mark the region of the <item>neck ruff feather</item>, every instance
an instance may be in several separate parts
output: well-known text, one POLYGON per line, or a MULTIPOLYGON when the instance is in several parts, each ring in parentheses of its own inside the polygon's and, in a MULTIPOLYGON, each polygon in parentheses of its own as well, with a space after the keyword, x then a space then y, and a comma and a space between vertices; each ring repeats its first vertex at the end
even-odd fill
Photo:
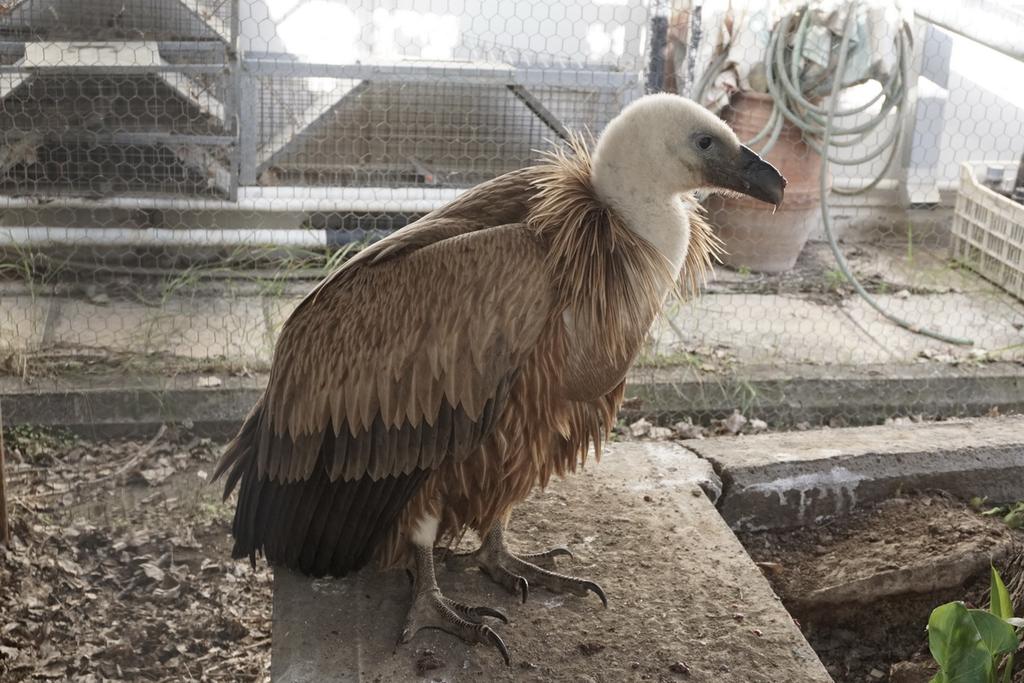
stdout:
POLYGON ((703 284, 722 250, 722 243, 714 234, 706 220, 704 210, 691 195, 681 197, 689 212, 689 240, 681 272, 673 273, 667 259, 648 242, 628 228, 623 220, 602 202, 595 192, 591 178, 592 159, 589 147, 582 135, 574 134, 568 144, 543 154, 541 163, 531 169, 530 181, 536 189, 527 224, 550 241, 551 249, 548 259, 548 271, 563 299, 562 303, 577 312, 589 311, 595 314, 608 306, 607 293, 622 289, 625 278, 633 283, 633 304, 645 300, 659 308, 666 289, 671 288, 680 299, 695 295, 703 284))

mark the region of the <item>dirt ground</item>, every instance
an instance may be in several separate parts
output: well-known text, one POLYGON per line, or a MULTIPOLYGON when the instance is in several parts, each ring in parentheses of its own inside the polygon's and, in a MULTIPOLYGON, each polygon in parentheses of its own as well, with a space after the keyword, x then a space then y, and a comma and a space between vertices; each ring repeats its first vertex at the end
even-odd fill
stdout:
MULTIPOLYGON (((147 441, 88 442, 62 435, 19 428, 6 432, 7 471, 13 530, 13 548, 0 552, 0 681, 60 680, 267 681, 270 673, 271 572, 229 559, 231 507, 219 500, 219 487, 207 483, 221 445, 177 429, 162 429, 147 441)), ((837 682, 925 683, 931 675, 924 627, 932 607, 959 598, 976 607, 987 604, 988 560, 993 557, 1016 596, 1018 613, 1024 612, 1024 577, 1020 552, 1024 534, 962 503, 937 494, 900 497, 829 525, 778 533, 743 534, 741 539, 837 682)), ((566 617, 587 624, 583 637, 559 645, 555 662, 599 681, 626 662, 636 680, 711 680, 715 673, 706 667, 722 637, 698 625, 671 624, 704 644, 700 651, 667 642, 656 648, 622 623, 622 615, 651 606, 635 603, 629 585, 659 569, 673 576, 683 556, 657 568, 651 561, 610 563, 626 573, 603 576, 595 557, 612 560, 625 550, 616 540, 676 534, 677 528, 654 513, 611 517, 596 531, 551 529, 550 507, 566 508, 568 501, 557 485, 520 511, 511 525, 515 533, 571 545, 578 556, 562 570, 594 574, 615 598, 611 610, 594 610, 593 600, 537 594, 544 609, 525 609, 480 576, 444 576, 442 581, 474 586, 518 618, 501 630, 518 653, 515 679, 553 680, 566 672, 553 662, 533 663, 531 637, 553 632, 566 617)), ((423 635, 412 645, 425 670, 482 666, 494 654, 475 647, 468 653, 445 636, 423 635)), ((750 647, 741 657, 761 658, 756 642, 771 636, 767 625, 735 621, 733 605, 692 604, 688 614, 722 613, 722 624, 740 625, 750 647)), ((587 473, 574 483, 587 489, 597 509, 610 491, 587 473)), ((660 510, 660 495, 636 496, 634 513, 660 510)), ((675 599, 693 601, 699 592, 680 584, 675 599)))
MULTIPOLYGON (((740 540, 761 568, 836 682, 927 683, 933 674, 925 629, 931 609, 945 602, 960 599, 972 607, 988 607, 989 561, 999 569, 1014 595, 1018 615, 1024 608, 1024 579, 1021 575, 1020 556, 1024 533, 1009 528, 998 516, 984 516, 970 506, 938 493, 895 498, 851 517, 816 528, 805 528, 779 533, 740 533, 740 540)), ((1024 681, 1024 673, 1018 672, 1015 681, 1024 681)))
MULTIPOLYGON (((207 483, 221 445, 174 429, 161 429, 151 440, 95 442, 20 428, 6 432, 7 470, 14 536, 13 547, 0 555, 0 681, 267 681, 270 673, 271 579, 268 569, 229 559, 230 506, 219 502, 219 487, 207 483)), ((442 574, 442 587, 463 599, 480 590, 480 604, 494 604, 508 611, 513 623, 500 629, 516 656, 513 670, 499 669, 512 680, 645 681, 779 680, 764 670, 788 671, 792 647, 786 647, 788 624, 758 610, 748 613, 742 606, 753 588, 737 578, 722 580, 743 556, 737 543, 712 577, 700 572, 679 574, 680 568, 723 549, 709 546, 702 524, 719 523, 710 506, 707 519, 675 516, 662 490, 625 490, 608 462, 566 481, 590 503, 580 510, 558 483, 522 509, 513 522, 513 542, 522 547, 567 542, 577 554, 575 560, 562 563, 562 569, 592 576, 603 584, 613 602, 605 611, 595 597, 556 596, 539 589, 526 607, 476 572, 442 574), (648 557, 642 550, 651 538, 676 537, 683 539, 672 553, 648 557), (565 622, 577 625, 572 638, 561 640, 550 635, 565 632, 565 622), (649 593, 633 590, 641 582, 660 588, 649 593), (597 474, 603 471, 617 483, 614 488, 597 474), (625 512, 616 501, 626 495, 625 512), (681 613, 671 606, 686 603, 681 613)), ((408 647, 417 668, 430 679, 449 667, 462 671, 493 666, 497 654, 483 647, 467 648, 449 636, 427 632, 408 647)), ((377 607, 366 618, 380 622, 382 612, 377 607)), ((404 578, 398 575, 401 600, 406 600, 404 578)))
POLYGON ((46 680, 93 681, 246 681, 269 680, 271 595, 269 570, 231 560, 228 532, 231 509, 219 501, 219 486, 207 485, 220 446, 182 431, 163 429, 148 441, 91 442, 18 428, 6 432, 7 468, 13 547, 0 553, 0 679, 5 682, 46 680))

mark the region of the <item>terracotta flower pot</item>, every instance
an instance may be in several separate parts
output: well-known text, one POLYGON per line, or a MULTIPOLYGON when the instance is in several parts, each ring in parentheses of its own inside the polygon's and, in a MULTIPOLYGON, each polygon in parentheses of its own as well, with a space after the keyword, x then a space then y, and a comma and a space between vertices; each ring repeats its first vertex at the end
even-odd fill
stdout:
MULTIPOLYGON (((728 266, 763 272, 783 272, 793 267, 811 231, 820 221, 820 156, 803 141, 799 130, 787 122, 775 144, 765 158, 779 169, 788 180, 783 204, 773 215, 770 206, 748 197, 724 197, 713 194, 705 203, 712 223, 725 245, 726 253, 722 259, 728 266)), ((742 141, 751 139, 764 127, 772 111, 772 98, 758 93, 738 93, 724 112, 724 117, 742 141)))

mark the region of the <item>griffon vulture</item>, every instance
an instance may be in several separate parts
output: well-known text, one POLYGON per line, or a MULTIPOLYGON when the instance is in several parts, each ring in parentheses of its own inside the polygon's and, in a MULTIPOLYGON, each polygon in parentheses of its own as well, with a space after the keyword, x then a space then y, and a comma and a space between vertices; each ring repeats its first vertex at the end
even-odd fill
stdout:
POLYGON ((624 378, 663 302, 680 277, 692 281, 707 270, 718 242, 696 210, 690 193, 700 189, 739 192, 777 206, 782 201, 785 179, 710 112, 680 96, 661 94, 641 98, 624 109, 602 132, 591 155, 580 140, 534 165, 481 184, 450 203, 360 252, 317 286, 292 313, 279 337, 267 388, 220 460, 216 476, 226 475, 225 495, 240 487, 233 525, 234 557, 265 555, 268 561, 315 576, 342 576, 376 559, 381 566, 414 568, 414 596, 402 637, 404 643, 425 627, 440 628, 469 642, 493 643, 508 662, 508 650, 484 617, 505 618, 488 607, 468 607, 442 594, 435 580, 434 545, 473 529, 484 540, 477 552, 447 556, 452 567, 475 565, 525 601, 528 586, 606 598, 597 583, 554 572, 554 558, 569 552, 562 547, 532 555, 514 555, 505 544, 504 530, 512 508, 538 486, 578 468, 592 445, 598 455, 623 399, 624 378))

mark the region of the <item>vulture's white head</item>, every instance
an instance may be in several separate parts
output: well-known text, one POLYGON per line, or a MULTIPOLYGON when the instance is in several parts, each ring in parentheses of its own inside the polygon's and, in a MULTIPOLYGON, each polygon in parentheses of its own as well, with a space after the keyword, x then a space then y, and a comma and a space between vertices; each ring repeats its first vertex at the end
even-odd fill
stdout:
POLYGON ((716 116, 691 100, 673 94, 656 94, 643 97, 626 107, 602 132, 593 155, 592 180, 598 196, 620 215, 630 228, 653 243, 677 268, 684 259, 689 233, 687 211, 679 196, 695 190, 739 192, 776 206, 782 202, 786 180, 776 169, 739 141, 731 129, 716 116))

